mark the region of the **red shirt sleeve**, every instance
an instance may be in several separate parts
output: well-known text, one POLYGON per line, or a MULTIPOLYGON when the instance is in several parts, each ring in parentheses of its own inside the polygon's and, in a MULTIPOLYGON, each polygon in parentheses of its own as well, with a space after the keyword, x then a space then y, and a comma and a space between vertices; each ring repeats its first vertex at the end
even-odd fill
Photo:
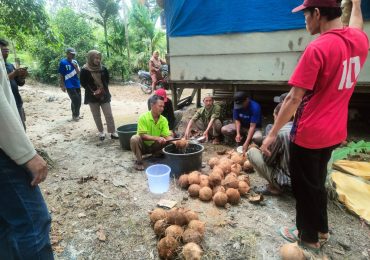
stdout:
POLYGON ((309 45, 304 52, 301 57, 288 83, 289 85, 302 88, 309 90, 313 90, 320 70, 321 70, 323 62, 322 55, 318 49, 314 45, 309 45))

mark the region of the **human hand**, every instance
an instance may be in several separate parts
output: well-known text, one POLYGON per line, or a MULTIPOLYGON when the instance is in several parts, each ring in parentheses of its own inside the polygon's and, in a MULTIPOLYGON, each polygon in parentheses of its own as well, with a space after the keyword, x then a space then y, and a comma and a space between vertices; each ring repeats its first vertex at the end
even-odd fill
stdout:
POLYGON ((190 135, 189 134, 190 131, 187 129, 185 132, 184 137, 186 140, 189 139, 190 135))
POLYGON ((29 75, 28 74, 27 68, 19 68, 17 69, 16 70, 16 75, 21 78, 24 78, 29 75))
POLYGON ((239 134, 237 134, 235 138, 235 141, 238 143, 240 143, 241 139, 241 135, 239 134))
POLYGON ((166 143, 167 140, 163 137, 158 137, 157 140, 158 143, 162 145, 166 143))
POLYGON ((37 186, 37 185, 45 180, 47 176, 48 171, 47 164, 40 155, 36 154, 32 159, 25 164, 26 168, 31 171, 33 178, 32 182, 31 183, 32 186, 37 186))
POLYGON ((243 154, 244 156, 247 151, 249 146, 249 142, 245 142, 243 145, 243 154))
POLYGON ((271 156, 271 151, 269 149, 270 145, 274 143, 276 139, 276 136, 268 135, 264 140, 261 147, 260 148, 261 152, 265 155, 267 156, 271 156))
POLYGON ((204 138, 205 136, 205 141, 208 141, 209 136, 208 131, 205 131, 203 134, 204 138))

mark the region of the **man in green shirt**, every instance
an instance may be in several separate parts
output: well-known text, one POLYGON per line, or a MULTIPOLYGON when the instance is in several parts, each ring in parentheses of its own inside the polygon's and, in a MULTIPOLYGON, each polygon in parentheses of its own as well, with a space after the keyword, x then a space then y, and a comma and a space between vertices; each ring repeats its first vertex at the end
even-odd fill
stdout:
POLYGON ((203 135, 207 141, 210 137, 214 137, 213 144, 219 144, 220 142, 222 123, 220 119, 220 113, 221 109, 219 105, 215 104, 212 96, 208 95, 203 99, 204 107, 198 109, 196 113, 192 118, 188 124, 185 133, 185 137, 187 140, 190 136, 190 131, 193 124, 195 122, 196 127, 203 132, 203 135))
POLYGON ((130 141, 131 150, 132 150, 136 157, 135 168, 137 170, 144 170, 142 154, 151 154, 155 153, 159 151, 165 146, 167 141, 172 139, 171 134, 169 128, 167 119, 163 116, 161 114, 164 108, 164 99, 160 96, 155 95, 150 98, 150 102, 151 110, 143 114, 139 117, 137 134, 133 136, 130 141))

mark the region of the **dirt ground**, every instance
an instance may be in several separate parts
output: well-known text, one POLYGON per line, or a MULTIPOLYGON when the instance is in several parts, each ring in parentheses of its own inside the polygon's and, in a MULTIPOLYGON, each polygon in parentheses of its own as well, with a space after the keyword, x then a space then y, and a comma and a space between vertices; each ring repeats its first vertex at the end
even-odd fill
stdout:
MULTIPOLYGON (((71 117, 69 97, 58 88, 32 83, 21 88, 27 119, 27 133, 36 147, 45 150, 56 164, 49 172, 48 179, 40 185, 52 216, 52 241, 54 245, 56 259, 158 259, 156 246, 157 240, 150 225, 148 214, 162 198, 177 201, 177 205, 187 207, 199 213, 200 219, 206 222, 206 233, 203 245, 205 259, 279 259, 278 248, 286 242, 278 235, 277 230, 282 226, 294 226, 295 215, 294 200, 289 194, 279 197, 267 197, 263 205, 253 205, 243 198, 239 205, 223 209, 216 208, 212 203, 206 203, 189 198, 186 191, 180 190, 171 179, 170 190, 163 195, 154 195, 149 192, 145 173, 134 171, 131 152, 122 150, 118 140, 98 141, 97 131, 88 107, 84 104, 81 110, 84 118, 78 122, 67 122, 71 117), (106 236, 105 242, 98 239, 98 234, 106 236)), ((331 239, 325 247, 325 253, 332 259, 370 259, 370 229, 363 221, 340 208, 335 202, 329 201, 329 215, 331 239)), ((146 110, 147 95, 142 94, 138 86, 134 85, 110 86, 113 97, 112 108, 117 127, 124 124, 136 122, 138 115, 146 110)), ((216 152, 211 145, 205 143, 204 162, 216 152)), ((255 173, 250 175, 252 186, 265 184, 255 173)), ((193 105, 185 111, 185 118, 189 118, 194 109, 193 105)), ((202 170, 207 173, 207 167, 202 170)))

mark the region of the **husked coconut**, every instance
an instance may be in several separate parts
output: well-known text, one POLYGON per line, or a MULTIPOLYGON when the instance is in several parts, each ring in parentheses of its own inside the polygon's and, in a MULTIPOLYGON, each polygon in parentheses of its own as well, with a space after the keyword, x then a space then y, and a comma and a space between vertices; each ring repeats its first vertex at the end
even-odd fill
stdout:
POLYGON ((182 253, 184 257, 185 260, 201 260, 201 259, 203 252, 199 245, 195 244, 197 243, 187 243, 183 248, 182 253))
POLYGON ((194 172, 189 173, 188 180, 190 185, 193 184, 200 184, 200 172, 196 171, 192 171, 194 172))
POLYGON ((244 174, 241 175, 237 177, 239 181, 243 181, 246 182, 250 187, 250 180, 248 175, 244 174))
POLYGON ((249 185, 245 182, 243 181, 239 181, 239 185, 238 190, 241 196, 242 196, 248 193, 250 189, 249 185))
POLYGON ((168 227, 167 227, 165 231, 165 236, 171 236, 178 240, 182 237, 184 231, 182 227, 178 225, 172 225, 168 227))
POLYGON ((231 157, 230 159, 234 162, 232 163, 235 163, 241 165, 242 165, 244 161, 243 156, 237 153, 234 153, 231 157))
POLYGON ((215 165, 216 166, 219 162, 219 158, 215 157, 213 157, 209 159, 208 164, 209 165, 211 169, 213 169, 215 165))
POLYGON ((238 190, 233 188, 229 188, 226 190, 226 194, 228 198, 228 202, 233 205, 235 205, 239 203, 240 199, 240 195, 238 190))
POLYGON ((231 167, 231 172, 236 174, 237 176, 241 174, 242 168, 243 167, 239 164, 234 163, 231 167))
POLYGON ((190 229, 191 229, 198 231, 203 237, 205 230, 205 223, 199 220, 193 220, 189 222, 188 227, 190 229))
POLYGON ((150 219, 152 224, 156 223, 158 220, 165 219, 166 217, 166 212, 165 210, 160 208, 158 208, 154 209, 154 210, 150 212, 150 219))
POLYGON ((200 185, 196 184, 193 184, 189 186, 188 191, 190 196, 193 197, 198 197, 199 195, 200 185))
POLYGON ((249 160, 246 160, 243 165, 243 167, 242 167, 244 171, 249 173, 254 171, 253 167, 249 160))
POLYGON ((159 237, 165 236, 164 235, 165 231, 168 226, 169 226, 166 221, 167 220, 161 219, 163 220, 158 220, 154 225, 154 233, 159 237))
POLYGON ((157 246, 158 252, 159 257, 162 259, 172 259, 176 256, 176 252, 177 252, 179 246, 179 242, 174 238, 170 236, 166 236, 160 240, 157 246))
POLYGON ((227 174, 231 172, 231 165, 233 164, 233 160, 232 162, 231 160, 226 158, 222 158, 220 161, 220 163, 218 165, 223 171, 226 175, 227 174))
POLYGON ((212 171, 212 173, 215 173, 221 176, 222 180, 223 179, 225 174, 224 173, 222 169, 220 167, 216 166, 215 166, 212 171))
POLYGON ((213 187, 217 186, 221 184, 221 180, 222 180, 221 176, 216 173, 212 172, 209 176, 209 184, 212 188, 213 187))
POLYGON ((199 218, 198 214, 195 212, 191 210, 186 210, 184 214, 185 214, 186 219, 188 223, 192 220, 198 220, 199 218))
POLYGON ((214 187, 212 191, 213 193, 214 196, 218 191, 223 192, 225 193, 226 191, 224 187, 220 185, 215 187, 214 187))
POLYGON ((183 234, 182 237, 183 242, 186 243, 193 242, 198 244, 202 242, 203 237, 198 231, 188 228, 190 229, 186 229, 183 234))
POLYGON ((199 192, 199 196, 200 200, 205 201, 210 201, 212 198, 212 189, 208 187, 202 187, 199 192))
POLYGON ((183 139, 176 141, 174 141, 176 148, 179 150, 185 149, 188 145, 188 141, 187 140, 183 138, 183 139))
POLYGON ((182 188, 187 189, 189 186, 188 174, 184 174, 180 176, 178 180, 178 185, 182 188))
POLYGON ((224 186, 227 188, 231 188, 238 189, 239 185, 239 181, 238 181, 237 177, 236 177, 231 174, 229 174, 229 175, 225 177, 224 186))
POLYGON ((177 225, 182 226, 187 224, 187 221, 185 215, 184 210, 176 208, 173 208, 167 212, 167 223, 173 225, 177 225))
POLYGON ((209 176, 207 175, 202 174, 201 176, 200 174, 200 187, 208 187, 209 185, 209 176))
POLYGON ((300 250, 296 244, 295 244, 289 243, 291 244, 286 244, 281 247, 280 250, 280 254, 282 259, 285 260, 305 260, 306 258, 302 252, 302 250, 300 250))
POLYGON ((213 200, 216 206, 220 207, 224 207, 227 203, 228 201, 228 197, 226 193, 221 191, 219 191, 213 196, 213 200))

